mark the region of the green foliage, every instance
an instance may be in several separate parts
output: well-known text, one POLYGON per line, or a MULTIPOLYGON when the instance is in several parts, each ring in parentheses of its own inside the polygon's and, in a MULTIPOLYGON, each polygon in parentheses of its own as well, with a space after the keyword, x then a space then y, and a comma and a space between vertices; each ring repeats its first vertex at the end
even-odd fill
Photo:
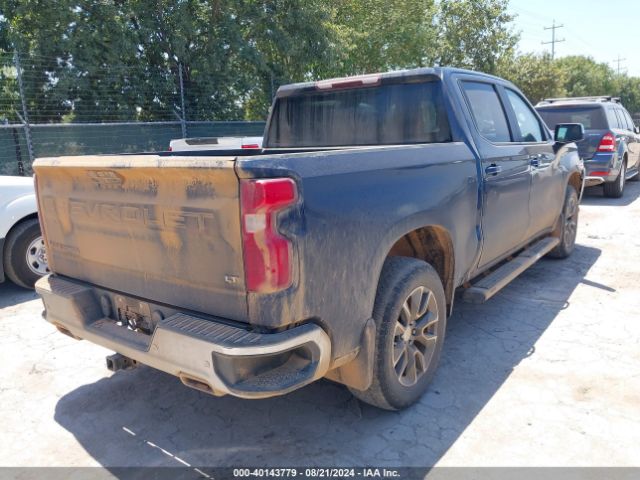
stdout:
MULTIPOLYGON (((284 83, 394 69, 446 64, 493 71, 496 60, 509 53, 516 39, 504 25, 509 21, 504 0, 131 0, 127 1, 63 0, 0 0, 0 27, 0 49, 7 53, 0 59, 9 69, 2 87, 14 93, 15 69, 11 70, 13 48, 21 53, 28 105, 34 121, 104 121, 129 119, 152 120, 175 120, 182 110, 178 70, 182 68, 187 119, 207 119, 264 118, 276 89, 284 83)), ((16 104, 5 96, 0 101, 13 121, 16 104)))
POLYGON ((580 56, 569 56, 557 60, 558 65, 565 71, 567 77, 566 84, 567 96, 603 95, 612 94, 614 89, 614 71, 606 64, 597 62, 590 57, 580 56))
POLYGON ((436 7, 433 0, 407 0, 403 1, 375 0, 331 0, 332 25, 335 34, 337 63, 330 69, 332 75, 349 75, 432 65, 435 59, 437 31, 434 22, 436 7))
POLYGON ((638 114, 640 115, 640 77, 629 77, 625 75, 615 77, 613 93, 621 98, 621 102, 629 112, 638 114))
POLYGON ((563 96, 566 94, 565 88, 566 82, 566 71, 560 67, 558 63, 553 61, 549 55, 524 54, 516 57, 503 59, 498 66, 498 75, 516 84, 533 104, 545 98, 563 96))
POLYGON ((630 111, 640 111, 640 79, 615 75, 608 66, 578 55, 553 61, 547 56, 513 54, 518 38, 509 27, 507 0, 107 0, 0 0, 0 116, 16 122, 20 107, 13 57, 14 48, 20 52, 28 109, 32 122, 49 122, 138 120, 175 120, 184 113, 187 119, 264 119, 277 87, 286 83, 387 70, 437 65, 468 68, 504 76, 518 85, 533 102, 547 96, 564 95, 619 94, 630 111), (180 92, 180 73, 182 69, 185 112, 180 92))
POLYGON ((506 0, 440 0, 436 17, 437 35, 436 63, 445 66, 453 66, 478 70, 488 73, 497 73, 498 63, 511 56, 519 37, 509 29, 508 24, 514 17, 506 12, 507 4, 506 0))

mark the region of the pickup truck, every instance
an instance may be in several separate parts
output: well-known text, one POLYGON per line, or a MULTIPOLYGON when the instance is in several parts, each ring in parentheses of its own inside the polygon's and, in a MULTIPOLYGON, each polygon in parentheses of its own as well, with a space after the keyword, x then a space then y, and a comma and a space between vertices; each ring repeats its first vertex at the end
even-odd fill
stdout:
POLYGON ((441 356, 447 318, 457 297, 473 302, 483 302, 542 256, 567 257, 574 248, 583 173, 575 142, 584 136, 581 124, 558 124, 553 135, 520 91, 513 84, 490 75, 449 68, 411 70, 281 86, 273 102, 261 150, 206 151, 133 155, 42 158, 33 163, 41 218, 51 273, 35 285, 45 303, 45 318, 65 334, 94 342, 117 352, 106 359, 110 370, 128 369, 141 363, 178 376, 185 385, 215 395, 260 398, 284 394, 323 377, 346 385, 357 398, 384 409, 401 409, 415 402, 425 391, 441 356))

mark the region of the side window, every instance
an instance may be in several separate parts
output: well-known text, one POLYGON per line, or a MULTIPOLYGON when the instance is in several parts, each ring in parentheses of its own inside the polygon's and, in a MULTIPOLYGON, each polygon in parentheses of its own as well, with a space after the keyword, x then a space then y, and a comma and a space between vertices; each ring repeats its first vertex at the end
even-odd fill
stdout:
POLYGON ((608 124, 609 122, 609 128, 620 128, 620 125, 616 114, 613 107, 611 107, 606 109, 608 124))
POLYGON ((611 107, 606 109, 607 111, 607 120, 609 123, 609 128, 620 128, 620 126, 618 123, 618 118, 613 110, 613 107, 611 107))
POLYGON ((506 89, 508 99, 514 111, 520 132, 520 141, 527 142, 541 142, 546 137, 543 133, 541 125, 536 116, 530 107, 521 97, 521 96, 511 89, 506 89))
POLYGON ((633 131, 634 127, 633 123, 628 113, 624 108, 620 108, 619 112, 626 126, 626 130, 633 131))
POLYGON ((635 124, 631 116, 628 112, 627 110, 623 110, 624 114, 626 118, 631 131, 633 131, 635 127, 635 124))
POLYGON ((505 113, 495 88, 491 84, 479 82, 463 81, 462 85, 469 104, 472 115, 478 130, 481 135, 490 141, 495 142, 511 142, 511 137, 505 113))
POLYGON ((619 127, 620 128, 624 130, 627 130, 627 125, 621 110, 618 108, 614 108, 615 113, 618 119, 618 123, 619 127))

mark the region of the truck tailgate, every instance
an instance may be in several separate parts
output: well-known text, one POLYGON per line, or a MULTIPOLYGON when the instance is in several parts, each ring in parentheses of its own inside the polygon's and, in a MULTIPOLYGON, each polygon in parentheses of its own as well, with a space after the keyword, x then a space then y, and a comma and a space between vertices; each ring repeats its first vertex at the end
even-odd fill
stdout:
POLYGON ((235 157, 163 157, 152 155, 130 156, 93 156, 38 159, 34 164, 43 227, 45 232, 49 265, 54 273, 81 280, 138 297, 241 321, 247 319, 247 304, 244 280, 240 225, 239 184, 234 169, 235 157))

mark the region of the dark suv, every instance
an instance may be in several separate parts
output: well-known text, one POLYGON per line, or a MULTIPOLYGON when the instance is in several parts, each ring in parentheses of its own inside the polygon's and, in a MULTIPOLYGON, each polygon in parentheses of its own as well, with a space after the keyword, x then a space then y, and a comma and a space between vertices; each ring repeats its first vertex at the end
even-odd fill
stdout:
POLYGON ((630 114, 619 102, 619 98, 605 96, 603 97, 583 97, 546 99, 537 105, 536 109, 552 131, 558 123, 582 123, 585 129, 585 139, 578 144, 579 153, 584 162, 586 173, 585 186, 603 184, 605 196, 618 198, 622 196, 626 180, 640 181, 640 129, 634 123, 630 114))

